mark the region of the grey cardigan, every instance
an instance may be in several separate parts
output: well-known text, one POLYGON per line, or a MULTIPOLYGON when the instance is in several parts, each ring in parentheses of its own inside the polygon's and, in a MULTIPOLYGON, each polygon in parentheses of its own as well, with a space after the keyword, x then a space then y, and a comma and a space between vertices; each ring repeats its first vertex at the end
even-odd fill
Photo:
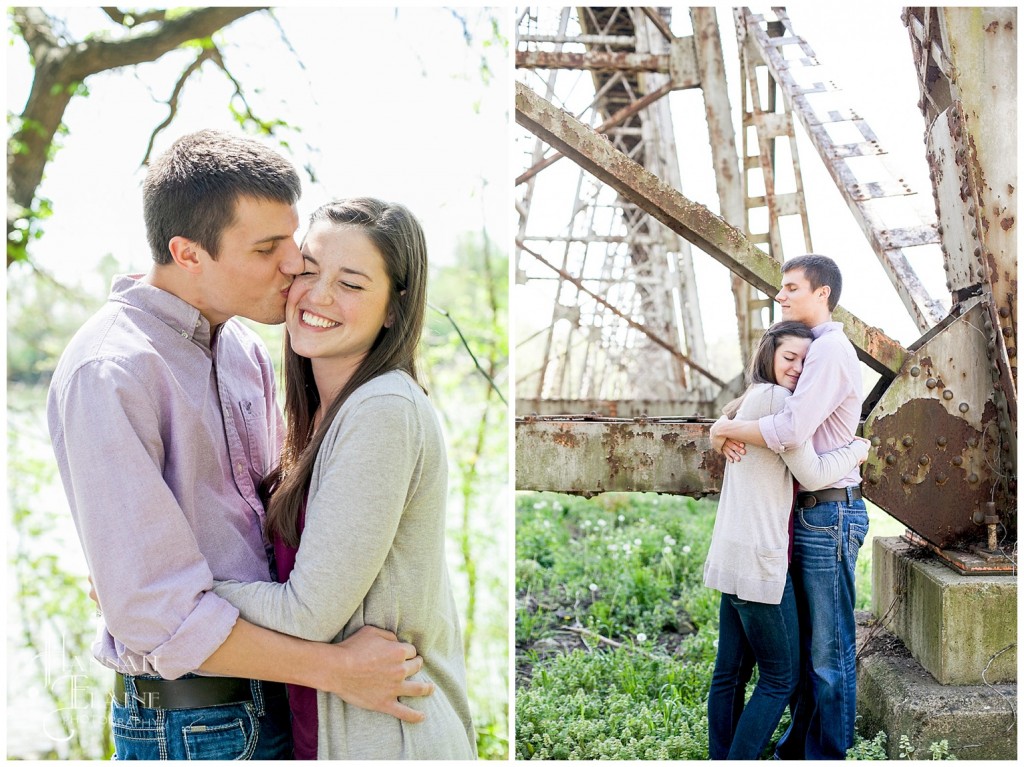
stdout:
POLYGON ((434 682, 436 689, 430 697, 403 698, 403 702, 427 714, 424 723, 409 724, 389 715, 361 709, 330 693, 318 692, 318 759, 475 759, 475 735, 470 715, 461 633, 446 564, 445 539, 447 464, 441 429, 429 399, 407 374, 392 371, 366 383, 350 396, 331 425, 316 459, 307 504, 306 521, 294 568, 287 583, 218 583, 214 591, 239 608, 242 618, 268 628, 310 640, 339 642, 366 624, 388 629, 415 646, 425 662, 422 671, 413 678, 434 682))
MULTIPOLYGON (((794 491, 792 477, 808 490, 816 490, 829 485, 846 475, 867 453, 867 443, 855 440, 851 444, 818 456, 809 440, 800 447, 777 454, 765 447, 747 444, 745 454, 739 463, 727 462, 710 548, 704 567, 704 585, 752 602, 780 604, 788 568, 789 520, 794 491)), ((783 387, 771 384, 755 384, 750 387, 736 415, 736 419, 753 420, 780 411, 791 393, 783 387)))

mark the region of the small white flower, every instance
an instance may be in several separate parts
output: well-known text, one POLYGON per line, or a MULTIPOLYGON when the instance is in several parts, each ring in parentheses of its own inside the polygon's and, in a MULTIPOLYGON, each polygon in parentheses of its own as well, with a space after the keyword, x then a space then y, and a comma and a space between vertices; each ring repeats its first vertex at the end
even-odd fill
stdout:
POLYGON ((618 521, 620 522, 624 522, 625 520, 625 519, 624 515, 620 515, 622 514, 618 515, 618 521))
POLYGON ((584 520, 582 524, 584 528, 590 527, 592 523, 591 522, 590 520, 584 520))
POLYGON ((533 508, 536 509, 543 509, 547 507, 547 503, 544 501, 540 501, 533 504, 533 508))
POLYGON ((717 648, 719 644, 719 640, 715 639, 717 640, 713 640, 713 645, 716 649, 717 648))
POLYGON ((663 541, 670 546, 674 546, 676 544, 676 540, 670 535, 664 535, 663 541))
POLYGON ((638 633, 636 636, 636 641, 640 643, 641 643, 645 642, 647 638, 645 633, 638 633))
POLYGON ((589 590, 592 592, 597 592, 598 588, 597 584, 593 583, 592 582, 589 586, 589 590))
POLYGON ((642 540, 638 538, 634 539, 633 543, 635 546, 639 546, 642 544, 642 540))
POLYGON ((550 528, 551 526, 551 522, 548 520, 544 520, 543 525, 546 528, 550 528))
POLYGON ((682 549, 683 553, 687 553, 687 554, 691 552, 691 547, 688 545, 684 545, 682 549))
POLYGON ((556 511, 561 511, 564 507, 557 501, 552 504, 552 509, 556 511))
POLYGON ((659 499, 658 498, 654 498, 653 500, 652 498, 652 505, 658 505, 659 501, 659 499))
POLYGON ((606 522, 604 519, 600 519, 599 521, 598 519, 598 525, 602 527, 606 526, 606 522))
POLYGON ((667 555, 668 555, 672 553, 672 548, 669 546, 667 546, 663 548, 663 553, 667 555))
POLYGON ((607 547, 609 551, 613 551, 613 552, 618 550, 618 544, 609 544, 607 547))

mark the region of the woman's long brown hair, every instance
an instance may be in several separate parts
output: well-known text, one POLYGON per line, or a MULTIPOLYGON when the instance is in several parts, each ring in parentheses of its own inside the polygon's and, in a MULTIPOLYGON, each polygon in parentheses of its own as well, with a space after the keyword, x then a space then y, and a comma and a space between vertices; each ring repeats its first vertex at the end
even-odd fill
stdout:
POLYGON ((312 433, 313 418, 321 403, 309 360, 292 351, 286 331, 284 357, 286 435, 280 463, 262 482, 261 493, 267 503, 267 537, 277 535, 288 545, 297 546, 299 540, 298 521, 310 484, 315 460, 326 433, 342 405, 356 389, 376 377, 393 370, 403 370, 419 383, 415 365, 415 357, 423 328, 426 302, 427 256, 425 237, 418 222, 404 206, 369 198, 354 198, 334 201, 318 208, 310 217, 310 226, 324 221, 340 227, 357 227, 370 238, 383 258, 389 282, 388 312, 394 317, 390 328, 382 328, 369 353, 328 407, 318 428, 312 433))
MULTIPOLYGON (((747 389, 754 384, 763 383, 779 384, 775 377, 774 368, 774 358, 776 350, 785 337, 793 337, 813 340, 814 336, 809 326, 799 321, 779 321, 766 329, 755 351, 751 357, 746 372, 747 389)), ((746 395, 746 391, 742 395, 723 406, 723 413, 730 418, 734 417, 746 395)))

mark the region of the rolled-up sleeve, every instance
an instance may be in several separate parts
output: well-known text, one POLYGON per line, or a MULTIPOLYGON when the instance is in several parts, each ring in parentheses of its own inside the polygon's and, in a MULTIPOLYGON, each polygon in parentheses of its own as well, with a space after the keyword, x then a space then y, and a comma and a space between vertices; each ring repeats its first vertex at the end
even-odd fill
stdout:
POLYGON ((162 475, 165 460, 172 460, 164 451, 166 424, 161 424, 153 395, 132 371, 128 360, 100 359, 84 363, 67 377, 62 391, 51 395, 49 407, 50 430, 72 512, 109 634, 134 656, 142 656, 146 668, 132 670, 138 673, 151 671, 171 680, 198 668, 225 640, 237 620, 238 610, 211 592, 213 575, 182 509, 162 475))
POLYGON ((844 366, 829 363, 828 340, 818 339, 811 344, 795 392, 786 401, 780 412, 760 418, 758 424, 767 447, 777 454, 800 446, 809 441, 815 432, 840 405, 850 387, 844 366))

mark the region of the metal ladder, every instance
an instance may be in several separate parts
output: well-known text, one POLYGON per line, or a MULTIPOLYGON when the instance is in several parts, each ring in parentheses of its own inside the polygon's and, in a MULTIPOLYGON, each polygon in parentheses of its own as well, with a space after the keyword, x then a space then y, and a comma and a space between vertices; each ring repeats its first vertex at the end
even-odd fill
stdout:
MULTIPOLYGON (((782 95, 787 111, 774 113, 770 102, 768 111, 755 109, 751 118, 758 131, 759 155, 754 161, 763 169, 774 168, 774 158, 764 156, 774 148, 767 138, 785 135, 790 138, 794 165, 797 157, 791 115, 797 116, 917 327, 923 333, 943 319, 947 312, 941 303, 930 297, 904 253, 905 248, 939 243, 935 220, 916 210, 908 215, 909 225, 897 227, 887 223, 876 201, 916 194, 904 180, 891 171, 882 157, 886 154, 868 123, 853 110, 816 108, 824 94, 834 98, 841 90, 823 75, 817 57, 809 45, 795 33, 784 8, 774 8, 775 20, 768 20, 744 7, 734 11, 741 56, 752 72, 762 62, 769 72, 771 99, 776 87, 782 95), (838 144, 829 133, 840 125, 854 130, 861 140, 838 144), (878 158, 869 168, 850 162, 865 157, 878 158), (869 178, 862 177, 866 170, 872 172, 869 178)), ((795 194, 778 196, 773 205, 768 187, 774 180, 768 171, 765 176, 767 204, 771 215, 802 214, 808 251, 811 245, 806 225, 806 208, 800 188, 795 194)), ((768 235, 772 255, 776 255, 777 243, 768 235)), ((799 187, 799 167, 794 168, 799 187)))

